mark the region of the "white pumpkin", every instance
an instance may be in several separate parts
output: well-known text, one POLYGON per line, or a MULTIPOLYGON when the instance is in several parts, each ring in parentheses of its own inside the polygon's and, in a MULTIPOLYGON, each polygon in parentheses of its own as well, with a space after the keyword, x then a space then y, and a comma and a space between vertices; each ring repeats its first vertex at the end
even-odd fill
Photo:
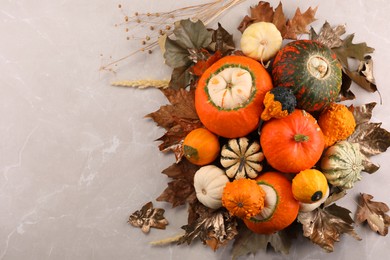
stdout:
POLYGON ((209 208, 216 209, 222 206, 222 198, 223 190, 226 184, 229 180, 224 171, 216 166, 212 165, 202 166, 195 174, 194 179, 194 186, 198 200, 204 205, 209 208))

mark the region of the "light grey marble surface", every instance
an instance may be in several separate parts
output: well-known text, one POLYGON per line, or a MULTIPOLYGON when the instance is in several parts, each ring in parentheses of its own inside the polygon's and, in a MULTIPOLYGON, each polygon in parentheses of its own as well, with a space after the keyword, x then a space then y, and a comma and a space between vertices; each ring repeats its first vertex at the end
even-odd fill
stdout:
MULTIPOLYGON (((230 245, 215 252, 199 243, 189 246, 150 247, 150 241, 175 235, 186 222, 186 209, 182 207, 172 209, 168 204, 154 201, 165 188, 168 179, 159 172, 174 162, 173 156, 160 153, 154 141, 164 132, 143 116, 154 111, 167 102, 160 92, 154 89, 140 90, 111 87, 110 81, 126 79, 168 79, 171 69, 164 65, 159 50, 151 54, 139 54, 121 63, 115 73, 98 71, 101 65, 130 53, 138 45, 126 39, 124 28, 113 26, 122 21, 123 15, 117 6, 122 3, 124 13, 165 11, 201 2, 199 1, 132 0, 125 2, 101 0, 90 1, 62 0, 52 1, 0 0, 0 177, 0 259, 229 259, 230 245), (170 223, 165 231, 154 229, 147 235, 125 223, 129 215, 148 201, 153 201, 156 206, 166 209, 166 216, 170 223)), ((374 111, 373 121, 383 122, 383 128, 390 129, 390 90, 388 81, 390 53, 390 2, 385 0, 307 1, 283 1, 285 13, 291 17, 296 7, 306 10, 310 6, 319 6, 314 27, 318 29, 327 19, 333 26, 344 22, 347 26, 347 33, 355 33, 355 42, 365 41, 374 48, 375 74, 383 102, 374 111)), ((363 240, 359 242, 344 234, 332 254, 326 253, 306 239, 300 238, 294 243, 288 256, 261 252, 247 259, 386 259, 390 253, 390 238, 377 235, 365 226, 355 228, 363 240)), ((339 203, 356 213, 358 192, 370 193, 378 200, 390 204, 390 179, 389 152, 375 157, 373 161, 382 166, 374 175, 363 174, 363 180, 339 203)), ((218 18, 221 24, 238 38, 237 24, 256 1, 247 1, 218 18)), ((352 103, 359 105, 372 101, 379 102, 379 95, 366 93, 353 87, 359 98, 352 103)), ((275 7, 279 1, 270 1, 275 7)))

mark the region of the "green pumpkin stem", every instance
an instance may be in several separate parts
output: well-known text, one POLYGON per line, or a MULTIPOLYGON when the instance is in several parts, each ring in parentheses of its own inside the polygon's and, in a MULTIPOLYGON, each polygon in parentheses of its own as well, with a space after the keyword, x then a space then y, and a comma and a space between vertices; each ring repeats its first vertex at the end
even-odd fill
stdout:
POLYGON ((309 136, 301 134, 295 134, 294 136, 294 140, 297 142, 305 142, 309 141, 309 136))

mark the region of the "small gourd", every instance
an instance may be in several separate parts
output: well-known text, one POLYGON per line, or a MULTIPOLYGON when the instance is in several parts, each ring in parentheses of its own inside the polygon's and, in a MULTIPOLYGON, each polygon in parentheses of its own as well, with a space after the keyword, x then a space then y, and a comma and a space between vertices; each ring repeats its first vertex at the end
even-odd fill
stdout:
POLYGON ((225 186, 229 181, 223 170, 213 165, 202 166, 195 174, 194 179, 194 185, 196 196, 201 203, 207 207, 212 209, 216 209, 222 206, 222 196, 223 190, 225 186))
POLYGON ((355 130, 356 124, 354 117, 351 111, 343 104, 331 103, 321 114, 319 117, 318 123, 324 135, 325 146, 328 147, 332 145, 338 141, 344 140, 350 136, 355 130))
POLYGON ((258 22, 252 24, 245 29, 242 35, 240 43, 243 53, 247 56, 260 61, 267 61, 276 55, 282 45, 282 37, 280 32, 274 24, 269 22, 258 22))
POLYGON ((299 212, 309 212, 314 210, 320 206, 326 201, 329 196, 330 188, 329 190, 329 186, 327 190, 327 191, 323 197, 319 200, 317 202, 311 203, 307 203, 299 202, 299 212))
POLYGON ((292 113, 295 109, 297 102, 292 90, 288 88, 282 87, 275 87, 268 92, 267 92, 263 102, 265 107, 261 115, 262 120, 266 121, 272 118, 282 118, 292 113))
POLYGON ((227 144, 224 145, 221 152, 221 157, 220 161, 222 165, 225 169, 226 175, 230 178, 240 179, 243 178, 256 178, 261 171, 262 167, 261 163, 264 158, 263 154, 260 150, 260 146, 258 142, 250 142, 248 138, 244 137, 236 139, 230 139, 227 144))
POLYGON ((233 215, 244 219, 248 219, 260 213, 260 211, 264 208, 265 198, 265 191, 258 185, 256 181, 249 179, 239 179, 232 182, 227 183, 224 189, 222 199, 222 203, 225 208, 233 215))
POLYGON ((300 202, 305 203, 313 203, 318 201, 322 199, 325 195, 328 189, 328 185, 327 180, 323 173, 315 169, 308 169, 300 172, 293 178, 292 183, 292 190, 294 198, 300 202))
POLYGON ((360 145, 357 143, 351 143, 347 141, 341 141, 328 148, 324 154, 321 160, 321 168, 327 179, 329 183, 335 186, 339 187, 343 189, 349 189, 353 187, 355 182, 361 179, 361 172, 364 168, 363 163, 363 156, 360 151, 360 145))

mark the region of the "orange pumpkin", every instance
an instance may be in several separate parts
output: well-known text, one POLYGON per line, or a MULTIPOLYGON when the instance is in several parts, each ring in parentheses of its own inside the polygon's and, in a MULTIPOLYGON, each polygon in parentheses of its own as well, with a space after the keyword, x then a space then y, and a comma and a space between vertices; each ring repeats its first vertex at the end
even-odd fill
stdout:
POLYGON ((256 181, 249 179, 239 179, 232 182, 226 184, 223 192, 222 199, 222 204, 231 214, 240 218, 246 218, 248 219, 258 214, 264 206, 265 193, 261 187, 257 185, 256 181))
POLYGON ((279 119, 273 119, 265 123, 261 131, 260 141, 264 155, 270 165, 279 171, 286 173, 297 173, 303 170, 311 168, 315 165, 320 158, 324 149, 324 136, 315 118, 303 110, 296 109, 294 112, 286 117, 279 119))
POLYGON ((268 172, 256 178, 257 184, 266 192, 264 207, 259 214, 249 219, 244 219, 244 222, 249 229, 256 233, 265 234, 270 234, 285 228, 295 221, 299 210, 299 202, 294 199, 292 192, 292 186, 290 181, 280 173, 276 172, 268 172))
POLYGON ((205 165, 210 163, 214 161, 218 157, 220 150, 220 145, 217 136, 212 133, 204 128, 197 128, 199 129, 192 130, 185 138, 183 143, 184 155, 191 163, 198 165, 205 165))
POLYGON ((268 73, 260 63, 250 58, 243 56, 226 56, 215 63, 205 71, 199 80, 195 94, 195 105, 197 113, 201 121, 209 130, 218 135, 228 138, 235 138, 244 136, 253 131, 257 128, 261 114, 263 110, 263 100, 265 95, 272 87, 272 80, 268 73))

